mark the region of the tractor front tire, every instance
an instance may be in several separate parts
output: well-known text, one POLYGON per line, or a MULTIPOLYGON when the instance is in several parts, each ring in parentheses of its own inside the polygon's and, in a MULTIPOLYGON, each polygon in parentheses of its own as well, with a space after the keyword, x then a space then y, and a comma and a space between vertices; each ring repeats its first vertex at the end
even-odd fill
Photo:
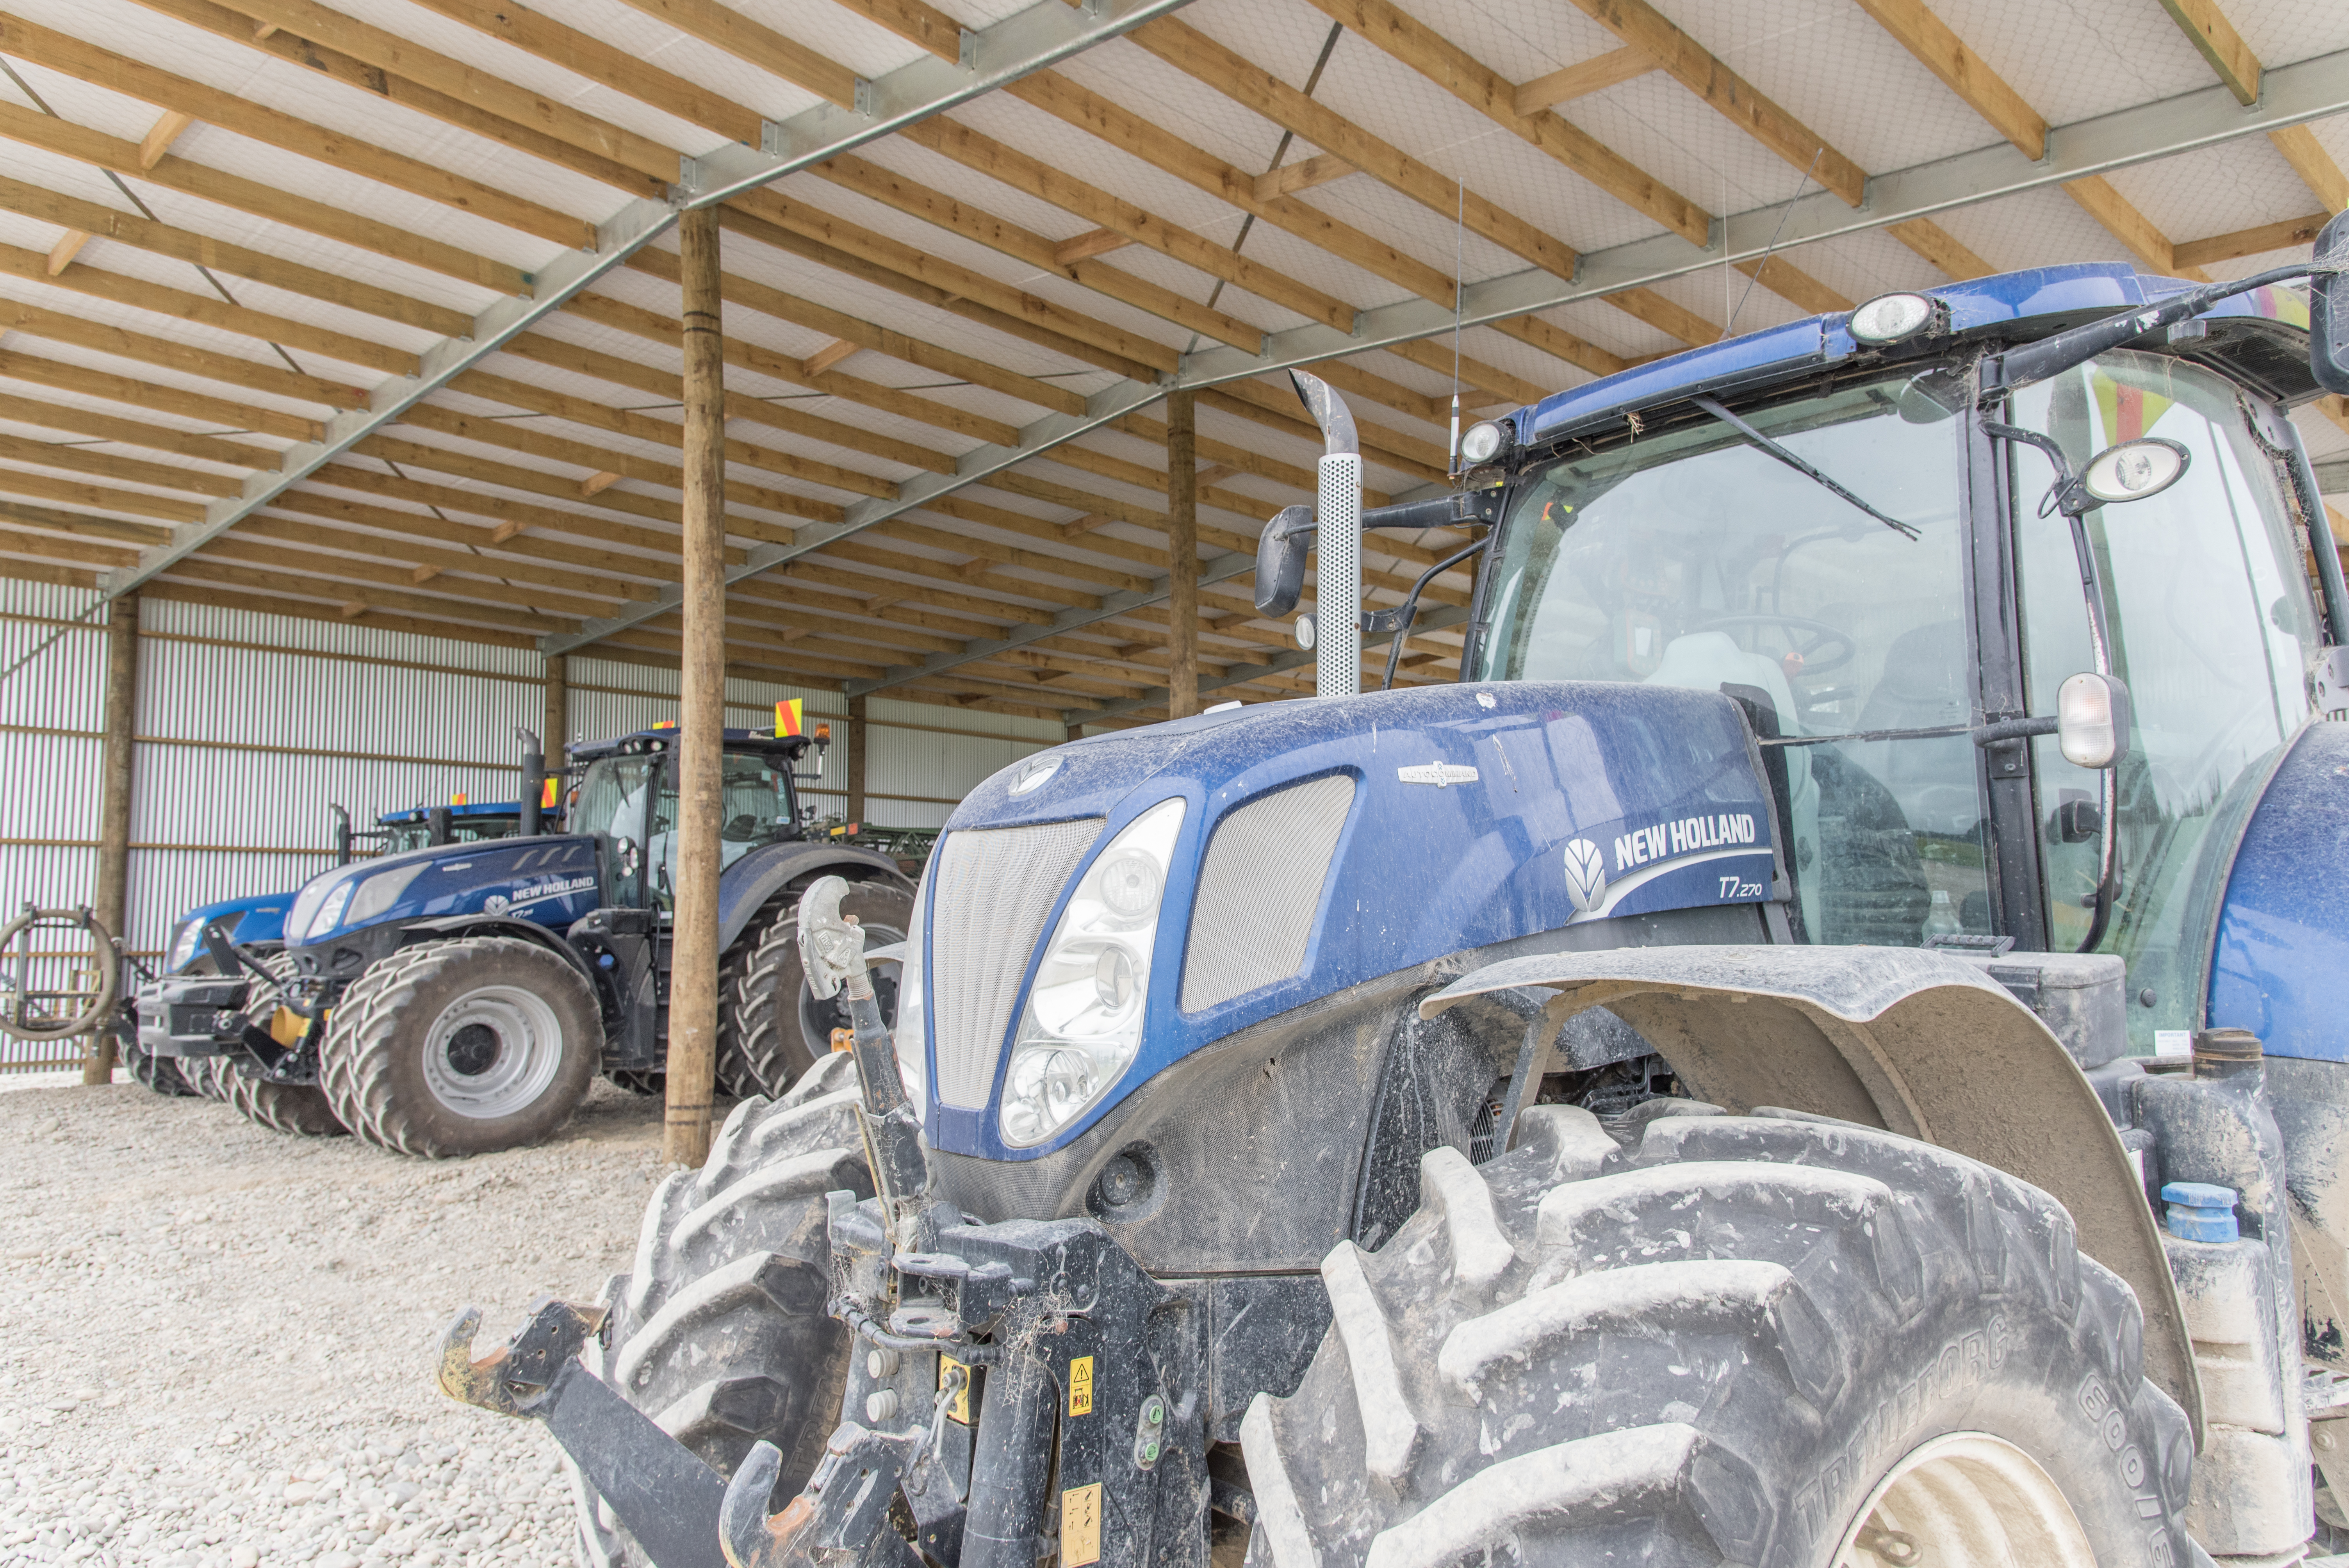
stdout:
MULTIPOLYGON (((771 1441, 785 1456, 777 1495, 795 1493, 803 1486, 840 1415, 853 1342, 844 1326, 826 1315, 831 1276, 826 1192, 846 1190, 864 1199, 873 1191, 857 1118, 858 1088, 850 1057, 832 1055, 778 1100, 746 1099, 728 1117, 701 1171, 673 1172, 657 1190, 647 1211, 633 1271, 613 1278, 605 1294, 609 1332, 582 1352, 590 1369, 723 1476, 730 1476, 755 1441, 771 1441)), ((597 1568, 649 1568, 649 1563, 574 1468, 572 1472, 583 1560, 597 1568)))
POLYGON ((601 1067, 603 1033, 599 1009, 589 985, 565 959, 536 944, 515 938, 474 936, 422 944, 397 951, 369 967, 349 986, 336 1007, 321 1055, 321 1082, 336 1112, 367 1140, 403 1154, 440 1159, 537 1143, 559 1129, 585 1097, 601 1067))
POLYGON ((1524 1568, 1629 1563, 1789 1568, 2025 1563, 2054 1568, 2205 1563, 2181 1525, 2193 1445, 2182 1410, 2142 1377, 2143 1318, 2127 1286, 2076 1251, 2071 1218, 2045 1193, 1952 1152, 1879 1131, 1788 1116, 1680 1115, 1649 1119, 1621 1149, 1589 1114, 1564 1106, 1528 1110, 1516 1150, 1481 1168, 1444 1147, 1423 1160, 1422 1210, 1375 1255, 1342 1243, 1323 1263, 1335 1321, 1295 1396, 1256 1398, 1242 1438, 1257 1515, 1247 1555, 1252 1568, 1459 1568, 1505 1558, 1524 1568))
POLYGON ((201 1093, 182 1069, 181 1058, 157 1056, 149 1051, 132 1036, 119 1039, 118 1055, 121 1065, 133 1079, 157 1094, 171 1098, 191 1097, 201 1093))
MULTIPOLYGON (((281 1133, 315 1137, 340 1136, 350 1130, 348 1124, 338 1117, 319 1088, 314 1085, 281 1083, 247 1074, 237 1057, 220 1056, 196 1059, 205 1078, 197 1083, 200 1091, 226 1101, 254 1122, 281 1133)), ((274 988, 253 985, 242 1015, 246 1024, 266 1031, 282 1003, 274 988)), ((277 952, 259 960, 269 975, 282 985, 290 983, 297 975, 292 956, 277 952)))
MULTIPOLYGON (((721 993, 721 1005, 730 1015, 731 1027, 721 1043, 719 1077, 742 1082, 739 1092, 779 1096, 812 1067, 831 1055, 830 1031, 850 1026, 844 1000, 818 1001, 808 991, 797 941, 798 899, 792 896, 769 909, 738 938, 739 966, 730 960, 724 971, 735 976, 730 990, 721 993)), ((854 917, 866 930, 866 951, 905 941, 911 925, 914 895, 890 884, 851 883, 840 904, 842 915, 854 917)), ((895 1027, 897 965, 884 965, 873 970, 874 988, 885 1023, 895 1027)))
POLYGON ((182 1077, 197 1097, 225 1103, 229 1097, 222 1078, 233 1069, 222 1057, 179 1057, 178 1065, 182 1077))

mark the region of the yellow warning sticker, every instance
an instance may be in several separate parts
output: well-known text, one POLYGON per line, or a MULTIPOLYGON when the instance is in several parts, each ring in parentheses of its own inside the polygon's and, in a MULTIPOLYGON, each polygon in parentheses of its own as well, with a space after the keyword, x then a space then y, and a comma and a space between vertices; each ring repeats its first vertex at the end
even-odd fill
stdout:
POLYGON ((956 1359, 941 1355, 939 1373, 941 1387, 952 1373, 959 1372, 962 1376, 961 1385, 947 1407, 948 1418, 964 1425, 969 1425, 971 1421, 969 1398, 970 1393, 970 1377, 968 1367, 956 1359))
POLYGON ((1099 1482, 1062 1491, 1061 1519, 1061 1568, 1083 1568, 1099 1562, 1102 1486, 1099 1482))
POLYGON ((1093 1408, 1093 1357, 1087 1356, 1072 1358, 1069 1366, 1069 1414, 1071 1418, 1091 1414, 1093 1408))

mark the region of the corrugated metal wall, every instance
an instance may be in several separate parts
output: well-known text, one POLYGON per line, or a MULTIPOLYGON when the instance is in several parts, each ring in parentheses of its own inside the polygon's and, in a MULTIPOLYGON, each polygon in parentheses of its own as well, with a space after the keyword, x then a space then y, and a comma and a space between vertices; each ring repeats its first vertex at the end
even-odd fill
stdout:
MULTIPOLYGON (((536 653, 167 601, 144 603, 127 941, 141 955, 159 954, 176 918, 196 904, 290 888, 330 864, 332 803, 363 827, 378 812, 467 794, 475 801, 513 799, 518 775, 517 727, 542 724, 543 665, 536 653)), ((104 648, 101 618, 68 628, 28 666, 0 684, 0 910, 88 903, 94 891, 104 648)), ((936 827, 965 791, 995 770, 1061 738, 1057 723, 878 698, 869 704, 868 820, 887 827, 936 827)), ((676 673, 574 655, 568 664, 571 740, 646 727, 676 715, 676 673)), ((0 669, 5 668, 92 603, 86 592, 0 578, 0 669)), ((730 726, 766 728, 779 698, 802 697, 810 724, 830 718, 844 741, 846 701, 837 694, 735 679, 728 685, 730 726)), ((805 797, 823 815, 846 808, 846 747, 834 745, 805 797)), ((0 1042, 0 1071, 57 1060, 72 1053, 0 1042)), ((48 959, 36 984, 60 984, 72 959, 48 959)))
MULTIPOLYGON (((60 623, 86 610, 95 596, 78 590, 10 580, 0 582, 0 669, 5 669, 54 635, 56 643, 0 687, 0 922, 13 917, 28 902, 48 907, 88 903, 93 892, 104 657, 104 633, 83 625, 59 633, 60 623)), ((19 976, 14 954, 7 957, 5 982, 36 990, 61 988, 89 959, 41 943, 28 972, 19 976)), ((0 1038, 0 1070, 78 1060, 78 1042, 33 1046, 0 1038)))

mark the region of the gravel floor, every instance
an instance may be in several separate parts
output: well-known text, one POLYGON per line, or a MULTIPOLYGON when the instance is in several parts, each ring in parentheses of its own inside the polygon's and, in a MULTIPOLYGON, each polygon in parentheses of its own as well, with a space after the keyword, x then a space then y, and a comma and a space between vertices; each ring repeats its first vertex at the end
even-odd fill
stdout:
POLYGON ((538 1148, 442 1163, 407 1160, 351 1139, 304 1140, 267 1132, 217 1102, 162 1099, 133 1084, 0 1093, 0 1564, 64 1563, 165 1568, 358 1568, 358 1564, 570 1564, 574 1559, 569 1495, 543 1429, 453 1405, 430 1382, 440 1330, 464 1303, 483 1308, 482 1350, 504 1338, 540 1291, 586 1300, 630 1261, 644 1205, 658 1179, 659 1104, 601 1085, 561 1138, 538 1148))

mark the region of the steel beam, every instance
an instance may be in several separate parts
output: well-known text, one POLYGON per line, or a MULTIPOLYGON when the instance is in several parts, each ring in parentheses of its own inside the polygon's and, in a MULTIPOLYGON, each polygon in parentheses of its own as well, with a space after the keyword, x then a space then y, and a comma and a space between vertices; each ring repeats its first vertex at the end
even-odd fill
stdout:
MULTIPOLYGON (((2221 85, 2051 129, 2046 156, 2033 162, 2006 142, 1870 179, 1862 208, 1854 211, 1827 192, 1713 221, 1711 244, 1702 249, 1670 232, 1583 255, 1573 283, 1533 268, 1465 288, 1458 320, 1475 325, 1591 299, 1769 253, 1804 243, 1886 226, 2182 153, 2349 110, 2349 50, 2269 70, 2259 104, 2246 110, 2221 85)), ((1351 335, 1318 323, 1275 334, 1257 356, 1224 345, 1186 356, 1174 385, 1201 387, 1453 332, 1455 314, 1430 301, 1413 299, 1360 313, 1351 335)), ((973 642, 959 653, 933 655, 917 665, 892 666, 878 677, 849 682, 843 689, 857 696, 935 674, 1068 628, 1056 624, 973 642)), ((1090 416, 1056 435, 1041 420, 1022 431, 1021 450, 1033 456, 1107 420, 1090 416)), ((629 607, 593 634, 603 635, 673 609, 673 593, 656 604, 629 607)), ((1095 396, 1123 406, 1140 406, 1170 389, 1123 382, 1095 396)), ((878 516, 852 515, 830 538, 919 507, 921 499, 868 505, 878 516)), ((2333 489, 2333 471, 2349 490, 2349 464, 2318 464, 2321 487, 2333 489)), ((985 478, 960 472, 929 487, 935 495, 985 478)), ((1119 595, 1137 605, 1165 598, 1169 584, 1161 578, 1151 593, 1119 595)), ((774 552, 778 561, 821 546, 811 542, 774 552)), ((575 646, 588 635, 547 640, 546 646, 575 646)), ((736 580, 767 568, 745 566, 732 573, 736 580)), ((987 472, 1010 466, 988 457, 987 472)), ((1105 617, 1086 612, 1077 624, 1105 617)))
MULTIPOLYGON (((212 502, 202 521, 176 526, 169 542, 145 551, 135 563, 100 578, 101 603, 131 591, 186 558, 374 434, 398 422, 409 409, 534 326, 672 227, 686 210, 714 205, 951 108, 1181 7, 1188 0, 1088 0, 1080 7, 1054 0, 1037 3, 966 38, 964 59, 951 64, 927 55, 859 88, 854 110, 825 104, 763 128, 761 149, 734 144, 682 162, 669 201, 637 200, 598 227, 595 250, 565 253, 535 273, 530 297, 501 300, 477 315, 468 335, 440 340, 422 353, 419 375, 394 378, 375 389, 365 407, 344 411, 327 422, 324 438, 289 449, 274 470, 254 473, 237 494, 212 502)), ((573 639, 545 651, 560 654, 587 639, 573 639)))
POLYGON ((2325 495, 2349 495, 2349 457, 2315 460, 2312 465, 2320 492, 2325 495))

